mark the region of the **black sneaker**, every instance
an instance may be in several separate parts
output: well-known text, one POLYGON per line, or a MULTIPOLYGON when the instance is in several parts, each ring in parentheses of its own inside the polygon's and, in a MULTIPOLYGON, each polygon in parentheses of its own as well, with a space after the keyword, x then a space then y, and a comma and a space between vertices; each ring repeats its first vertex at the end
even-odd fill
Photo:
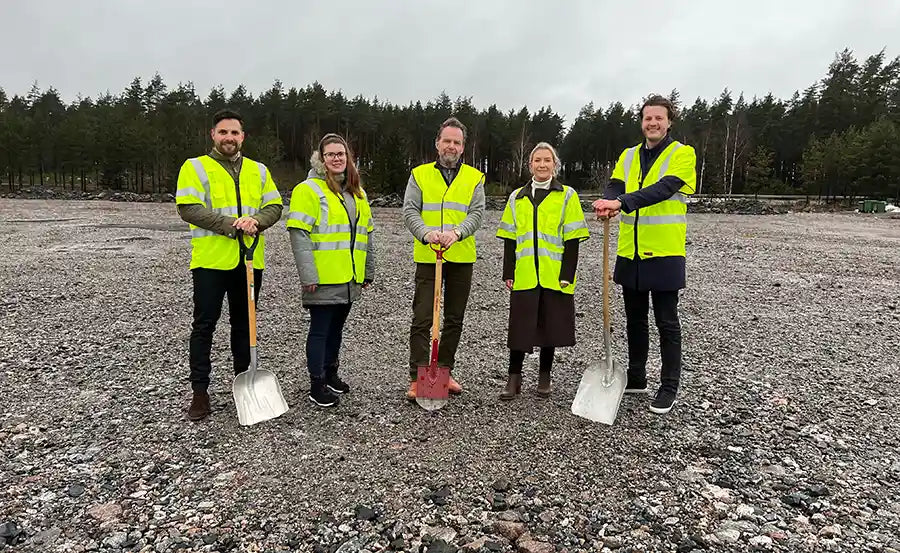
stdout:
POLYGON ((343 381, 338 377, 337 373, 332 373, 334 374, 329 374, 326 378, 326 385, 328 389, 337 394, 344 394, 349 392, 350 388, 348 384, 343 381))
POLYGON ((669 412, 674 405, 676 398, 676 392, 667 388, 660 388, 651 404, 649 410, 656 414, 665 414, 669 412))
POLYGON ((648 390, 646 376, 639 376, 630 372, 627 373, 627 380, 624 393, 631 394, 644 394, 648 393, 648 390))
POLYGON ((309 400, 319 406, 326 407, 336 406, 339 402, 339 396, 330 390, 328 386, 326 386, 324 382, 314 382, 311 386, 309 396, 309 400))

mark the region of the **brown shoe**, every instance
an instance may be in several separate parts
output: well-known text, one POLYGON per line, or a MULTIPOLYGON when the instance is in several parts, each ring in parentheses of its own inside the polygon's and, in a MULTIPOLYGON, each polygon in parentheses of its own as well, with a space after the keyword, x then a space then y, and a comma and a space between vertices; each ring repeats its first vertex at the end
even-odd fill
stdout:
POLYGON ((202 392, 195 391, 193 394, 193 398, 190 406, 188 410, 188 419, 192 421, 200 421, 207 417, 210 413, 210 401, 208 393, 204 391, 202 392))
POLYGON ((461 394, 463 390, 460 384, 450 375, 448 385, 448 391, 450 394, 457 395, 461 394))
POLYGON ((512 373, 508 375, 508 379, 505 390, 500 395, 500 399, 506 401, 514 399, 516 395, 520 394, 521 389, 522 377, 521 373, 513 374, 512 373))
POLYGON ((415 402, 416 398, 417 390, 416 392, 417 384, 415 380, 410 383, 409 389, 406 394, 407 400, 415 402))
POLYGON ((549 397, 551 393, 551 376, 550 372, 540 372, 537 390, 537 394, 542 397, 549 397))

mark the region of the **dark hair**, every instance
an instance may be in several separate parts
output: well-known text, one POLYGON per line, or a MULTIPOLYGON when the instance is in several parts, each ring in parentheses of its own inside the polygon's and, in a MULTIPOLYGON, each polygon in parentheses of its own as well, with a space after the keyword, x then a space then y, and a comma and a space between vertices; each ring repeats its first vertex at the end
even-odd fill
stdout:
POLYGON ((645 101, 640 110, 641 119, 643 119, 645 107, 652 106, 666 107, 668 118, 671 122, 675 120, 677 114, 674 104, 667 98, 657 94, 651 94, 645 101))
POLYGON ((465 142, 467 135, 467 130, 464 124, 454 117, 450 117, 443 122, 440 127, 436 137, 436 141, 439 140, 442 132, 445 128, 450 127, 456 128, 460 129, 463 135, 463 142, 465 142))
POLYGON ((214 127, 221 121, 227 119, 234 119, 238 121, 243 128, 243 119, 241 115, 237 112, 233 110, 227 109, 222 109, 214 114, 212 118, 212 127, 214 127))
MULTIPOLYGON (((318 148, 318 152, 323 164, 325 160, 324 151, 324 147, 329 144, 337 143, 343 145, 345 149, 346 159, 345 179, 344 183, 348 191, 354 196, 358 198, 363 197, 359 173, 355 165, 352 152, 347 142, 341 135, 334 133, 327 133, 320 141, 318 148)), ((332 176, 328 171, 326 165, 325 174, 325 180, 331 190, 340 197, 341 194, 341 186, 332 176)))

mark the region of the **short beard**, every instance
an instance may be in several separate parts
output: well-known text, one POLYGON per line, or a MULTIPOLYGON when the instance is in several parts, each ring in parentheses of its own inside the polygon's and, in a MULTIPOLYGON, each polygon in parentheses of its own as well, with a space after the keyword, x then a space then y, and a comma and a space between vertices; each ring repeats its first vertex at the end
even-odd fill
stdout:
POLYGON ((442 166, 449 168, 455 167, 458 163, 461 158, 461 155, 445 155, 443 154, 439 156, 439 161, 442 166))
POLYGON ((241 150, 241 145, 237 144, 234 144, 234 152, 230 153, 225 152, 224 149, 226 146, 224 143, 216 146, 217 152, 218 150, 220 154, 232 157, 238 155, 241 150))

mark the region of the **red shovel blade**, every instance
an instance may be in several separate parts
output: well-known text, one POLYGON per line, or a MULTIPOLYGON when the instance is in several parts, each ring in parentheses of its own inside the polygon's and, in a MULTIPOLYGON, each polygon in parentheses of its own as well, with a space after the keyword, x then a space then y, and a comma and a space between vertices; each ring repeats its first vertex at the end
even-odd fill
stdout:
POLYGON ((417 385, 416 392, 417 399, 419 398, 433 400, 447 400, 449 397, 449 385, 450 369, 447 367, 439 367, 432 365, 425 367, 418 367, 417 385))

